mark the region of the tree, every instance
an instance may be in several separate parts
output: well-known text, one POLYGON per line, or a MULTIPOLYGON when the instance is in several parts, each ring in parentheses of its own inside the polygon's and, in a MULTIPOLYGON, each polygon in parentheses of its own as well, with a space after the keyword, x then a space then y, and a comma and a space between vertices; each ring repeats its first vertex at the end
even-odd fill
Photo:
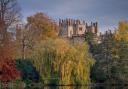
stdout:
POLYGON ((31 53, 34 49, 34 46, 40 42, 42 40, 46 40, 48 38, 53 38, 53 39, 57 37, 57 33, 58 27, 56 23, 45 14, 43 13, 36 13, 36 14, 27 18, 27 24, 22 26, 21 24, 21 26, 17 26, 17 33, 16 42, 18 47, 17 47, 20 51, 20 58, 21 56, 23 60, 24 59, 30 57, 31 53))
MULTIPOLYGON (((11 35, 8 31, 9 27, 14 23, 17 21, 18 21, 19 15, 20 17, 19 12, 19 10, 18 5, 16 1, 17 0, 0 0, 0 55, 1 55, 0 57, 5 57, 6 59, 8 53, 8 56, 10 56, 10 53, 12 52, 11 50, 11 46, 10 48, 11 44, 10 46, 11 42, 11 35)), ((0 58, 3 59, 5 58, 0 58)))
POLYGON ((50 37, 51 38, 55 38, 58 34, 57 35, 58 28, 57 24, 49 17, 45 14, 43 13, 36 13, 36 14, 27 18, 29 30, 30 28, 32 32, 33 30, 34 32, 33 36, 36 37, 36 40, 45 39, 50 37))
POLYGON ((89 50, 92 54, 93 55, 96 51, 97 53, 97 45, 98 45, 94 38, 95 38, 95 35, 97 35, 91 32, 86 32, 85 35, 85 41, 87 42, 89 46, 89 50))
POLYGON ((17 60, 16 61, 16 65, 18 70, 21 71, 22 75, 21 76, 22 80, 27 83, 30 83, 37 82, 35 83, 39 82, 40 78, 39 74, 36 69, 33 65, 31 61, 29 59, 21 60, 23 59, 19 59, 17 60))
POLYGON ((12 43, 12 37, 10 32, 9 34, 9 27, 17 21, 18 21, 19 15, 19 10, 18 5, 16 1, 17 0, 0 0, 0 80, 4 82, 6 82, 17 79, 17 77, 21 76, 20 75, 19 70, 18 72, 15 66, 15 61, 11 58, 12 56, 13 51, 12 50, 13 44, 12 46, 13 41, 12 43))
POLYGON ((15 54, 17 54, 16 58, 20 58, 24 59, 29 56, 27 55, 29 54, 30 56, 30 53, 27 53, 31 50, 30 49, 32 50, 33 48, 32 49, 33 41, 33 36, 31 31, 23 27, 25 26, 23 25, 19 27, 17 24, 16 35, 16 42, 15 40, 16 50, 19 51, 15 54))
POLYGON ((45 83, 51 83, 52 79, 55 78, 54 83, 57 84, 67 85, 72 84, 86 84, 90 83, 90 69, 94 62, 94 60, 93 60, 88 52, 88 47, 86 43, 84 44, 74 45, 74 46, 65 41, 61 39, 48 39, 50 40, 45 40, 38 44, 36 47, 35 51, 33 51, 33 55, 32 57, 34 64, 36 68, 39 72, 41 76, 45 83))
POLYGON ((100 51, 94 54, 98 56, 95 56, 95 57, 97 61, 92 70, 92 71, 91 75, 93 80, 97 82, 104 83, 108 82, 112 84, 112 83, 117 84, 125 84, 128 80, 127 78, 128 74, 128 55, 127 57, 128 53, 128 42, 123 40, 118 40, 115 38, 115 34, 113 34, 113 36, 108 37, 100 44, 99 44, 97 49, 100 51))
POLYGON ((1 29, 3 29, 7 31, 7 28, 11 25, 17 21, 18 21, 19 15, 20 17, 19 13, 19 9, 20 9, 18 5, 16 0, 0 0, 0 23, 1 27, 5 27, 1 29))
POLYGON ((86 32, 85 35, 85 40, 89 43, 87 44, 91 45, 95 44, 94 39, 94 34, 91 32, 86 32))
POLYGON ((128 22, 124 21, 120 21, 122 22, 119 22, 118 28, 115 35, 115 38, 120 41, 121 40, 128 41, 128 22))
POLYGON ((0 63, 0 81, 5 82, 7 82, 18 79, 19 77, 20 79, 20 73, 16 68, 15 61, 12 59, 5 59, 7 60, 2 60, 0 63))

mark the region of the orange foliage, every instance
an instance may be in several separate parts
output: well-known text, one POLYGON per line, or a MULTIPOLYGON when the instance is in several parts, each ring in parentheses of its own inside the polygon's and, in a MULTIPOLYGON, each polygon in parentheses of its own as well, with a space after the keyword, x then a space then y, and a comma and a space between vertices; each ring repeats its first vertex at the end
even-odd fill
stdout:
POLYGON ((42 39, 46 39, 47 37, 50 38, 48 37, 53 38, 55 38, 57 36, 58 32, 58 27, 56 23, 49 17, 45 14, 43 13, 36 13, 36 14, 27 18, 28 24, 30 26, 31 32, 34 31, 33 37, 35 34, 37 39, 38 36, 38 38, 42 40, 42 39))

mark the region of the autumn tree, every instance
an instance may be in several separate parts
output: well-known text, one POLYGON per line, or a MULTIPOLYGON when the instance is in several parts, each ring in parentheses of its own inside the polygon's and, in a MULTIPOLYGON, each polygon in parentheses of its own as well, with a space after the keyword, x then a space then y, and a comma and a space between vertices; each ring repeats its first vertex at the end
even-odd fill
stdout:
POLYGON ((26 29, 25 26, 26 25, 21 24, 23 25, 17 25, 16 30, 16 41, 15 39, 16 51, 17 52, 16 55, 17 53, 16 58, 20 58, 25 59, 27 55, 28 47, 30 50, 31 47, 29 46, 33 43, 32 42, 31 38, 33 38, 33 36, 30 31, 31 30, 26 29))
POLYGON ((45 83, 50 83, 66 85, 73 84, 86 84, 90 83, 90 69, 94 62, 94 60, 93 60, 88 52, 88 45, 83 43, 84 44, 74 45, 74 46, 68 43, 68 42, 61 39, 48 39, 50 40, 45 40, 40 42, 36 47, 35 51, 33 51, 33 55, 32 57, 34 64, 36 68, 39 72, 41 76, 42 80, 44 80, 45 83))
POLYGON ((120 21, 116 32, 115 37, 117 40, 122 41, 120 40, 128 41, 128 22, 126 21, 120 21))
POLYGON ((28 27, 32 32, 33 30, 34 35, 33 33, 34 38, 35 36, 37 40, 38 38, 38 40, 41 39, 41 40, 44 39, 51 37, 49 38, 55 38, 57 35, 58 27, 56 23, 55 24, 55 20, 54 22, 50 17, 43 13, 36 13, 36 14, 27 18, 28 23, 28 27))
POLYGON ((17 20, 18 22, 18 19, 20 15, 19 16, 19 11, 20 11, 16 0, 0 0, 0 57, 3 57, 4 58, 8 56, 6 55, 11 56, 10 52, 11 48, 10 46, 11 42, 10 44, 11 40, 11 35, 8 31, 10 26, 16 22, 17 20))
POLYGON ((11 33, 9 31, 10 26, 11 26, 16 22, 18 21, 20 15, 19 14, 19 8, 16 0, 0 0, 0 80, 4 82, 4 81, 6 82, 17 79, 17 77, 19 77, 20 76, 18 71, 17 70, 15 66, 15 62, 14 59, 10 58, 12 57, 13 50, 12 52, 13 44, 12 46, 13 41, 11 33))
POLYGON ((17 32, 16 43, 18 44, 18 48, 20 52, 21 55, 19 56, 23 59, 30 57, 31 53, 34 49, 34 46, 40 42, 42 40, 46 40, 48 38, 53 38, 53 39, 57 37, 58 26, 57 25, 52 19, 45 14, 43 13, 35 13, 37 14, 28 17, 27 20, 27 24, 23 24, 23 26, 17 26, 17 32))
POLYGON ((15 61, 13 59, 9 59, 9 58, 5 60, 2 60, 0 63, 0 81, 5 82, 7 82, 18 79, 19 77, 20 79, 20 70, 19 72, 16 68, 15 61))

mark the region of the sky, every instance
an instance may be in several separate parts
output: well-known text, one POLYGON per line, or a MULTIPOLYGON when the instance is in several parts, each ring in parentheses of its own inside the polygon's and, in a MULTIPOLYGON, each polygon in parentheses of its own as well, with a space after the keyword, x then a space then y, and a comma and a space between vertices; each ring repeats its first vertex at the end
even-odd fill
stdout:
POLYGON ((64 19, 68 18, 84 20, 88 23, 94 22, 98 22, 98 24, 100 32, 103 32, 109 29, 113 30, 113 29, 117 28, 118 22, 124 20, 128 20, 128 0, 18 0, 18 2, 21 8, 21 12, 23 16, 24 21, 26 21, 26 17, 33 15, 38 12, 42 12, 45 13, 56 21, 58 21, 60 17, 60 19, 64 19))

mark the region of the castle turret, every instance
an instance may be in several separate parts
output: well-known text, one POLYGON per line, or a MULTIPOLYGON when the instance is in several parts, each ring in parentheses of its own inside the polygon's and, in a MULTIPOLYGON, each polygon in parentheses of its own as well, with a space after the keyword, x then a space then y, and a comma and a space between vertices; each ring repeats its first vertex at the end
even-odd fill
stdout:
POLYGON ((95 25, 95 33, 98 33, 98 22, 96 22, 95 25))
POLYGON ((85 34, 87 32, 91 32, 95 34, 97 34, 98 30, 98 23, 97 22, 95 23, 91 22, 91 25, 89 25, 83 20, 84 21, 78 20, 80 19, 75 20, 68 18, 64 19, 66 20, 61 19, 63 20, 60 19, 59 21, 60 31, 63 37, 69 37, 69 38, 73 36, 81 36, 85 34))

